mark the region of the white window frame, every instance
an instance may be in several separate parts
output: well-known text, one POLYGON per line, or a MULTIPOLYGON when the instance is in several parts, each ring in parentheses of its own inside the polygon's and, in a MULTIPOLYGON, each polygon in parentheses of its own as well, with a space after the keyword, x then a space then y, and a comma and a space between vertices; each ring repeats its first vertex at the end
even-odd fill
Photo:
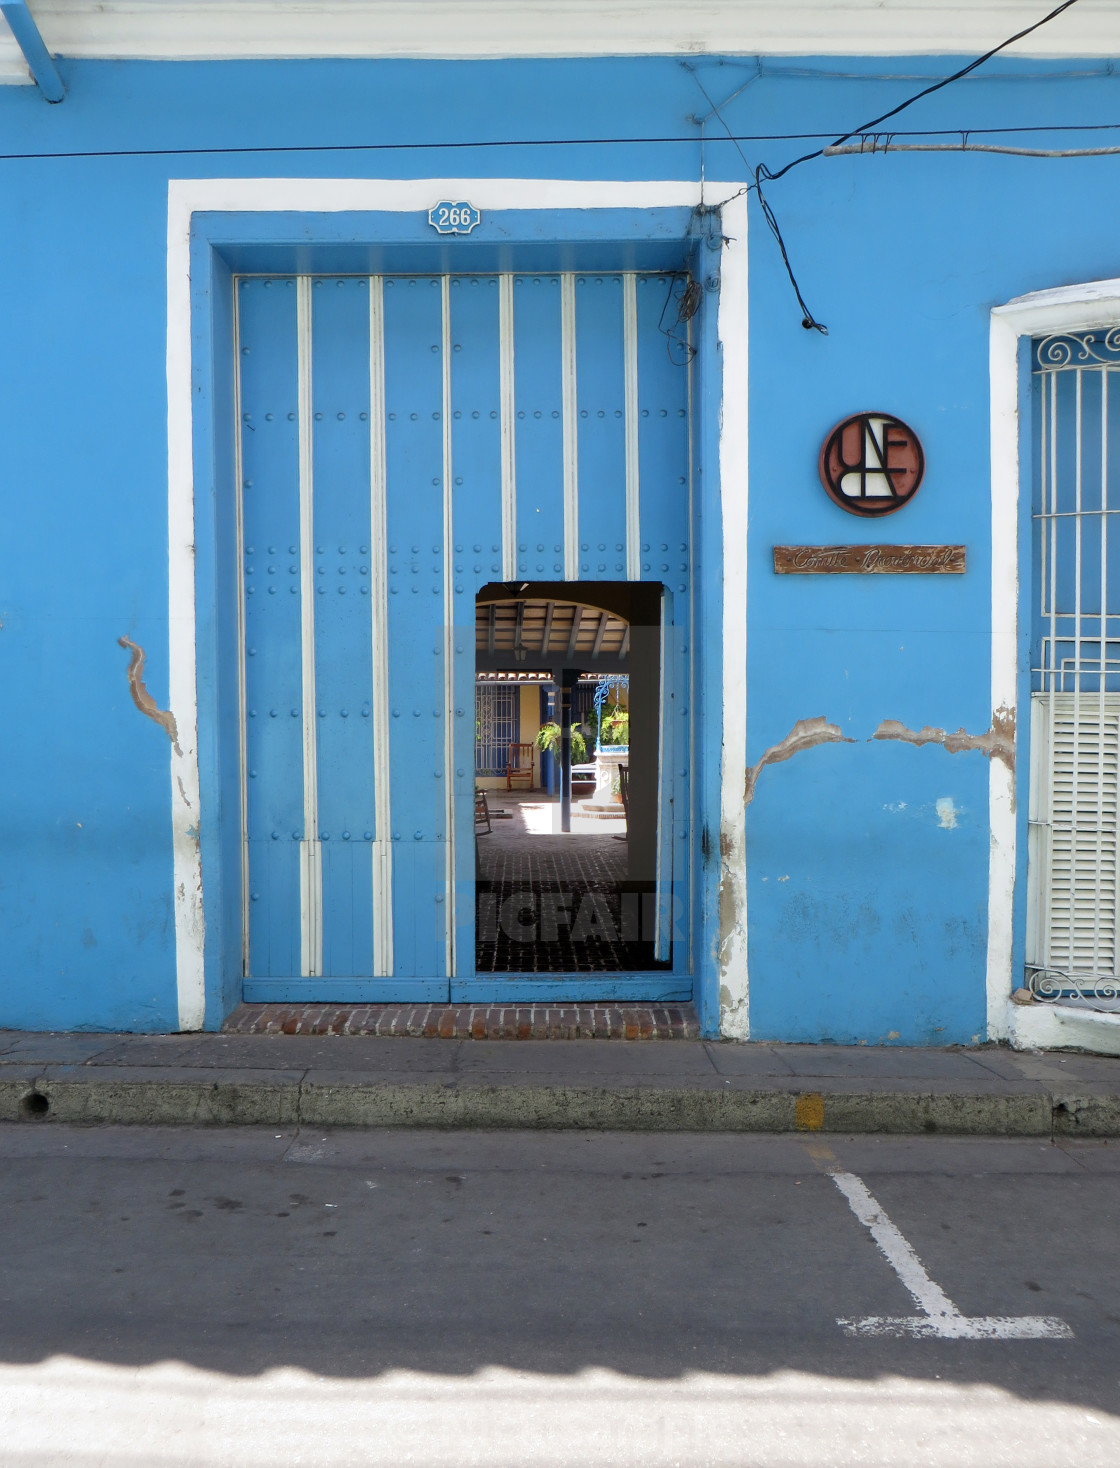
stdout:
MULTIPOLYGON (((1120 278, 1034 293, 993 309, 990 322, 991 580, 991 703, 994 716, 1014 718, 1017 753, 1023 752, 1022 732, 1030 710, 1019 706, 1019 628, 1021 579, 1029 579, 1031 567, 1019 567, 1021 515, 1030 511, 1029 461, 1021 463, 1021 448, 1028 443, 1023 417, 1027 402, 1021 346, 1032 337, 1105 328, 1120 323, 1120 278)), ((1016 1004, 1011 997, 1020 980, 1013 972, 1015 878, 1017 859, 1016 775, 1008 765, 994 758, 990 763, 989 788, 990 832, 987 1004, 988 1038, 1007 1040, 1020 1049, 1075 1045, 1109 1054, 1120 1054, 1120 1016, 1094 1013, 1059 1003, 1016 1004)))

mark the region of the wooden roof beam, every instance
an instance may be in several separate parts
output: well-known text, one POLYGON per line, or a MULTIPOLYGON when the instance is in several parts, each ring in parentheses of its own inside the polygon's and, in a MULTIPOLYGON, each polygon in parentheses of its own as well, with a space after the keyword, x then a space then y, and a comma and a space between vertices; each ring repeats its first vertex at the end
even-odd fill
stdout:
POLYGON ((547 655, 549 647, 556 602, 548 601, 541 644, 541 655, 547 655))
POLYGON ((573 616, 567 655, 569 661, 574 657, 581 624, 582 610, 581 604, 575 604, 573 611, 573 616))
POLYGON ((594 640, 592 650, 592 658, 598 658, 602 645, 608 622, 608 615, 605 611, 600 614, 599 621, 594 640))

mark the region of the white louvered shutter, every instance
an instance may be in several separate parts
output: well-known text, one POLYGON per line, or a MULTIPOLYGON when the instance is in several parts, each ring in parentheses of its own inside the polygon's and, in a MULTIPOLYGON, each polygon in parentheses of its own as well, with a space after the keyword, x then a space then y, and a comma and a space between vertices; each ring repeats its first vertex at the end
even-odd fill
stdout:
POLYGON ((1036 750, 1033 822, 1037 837, 1032 846, 1034 920, 1031 925, 1037 951, 1031 962, 1054 973, 1082 977, 1116 975, 1118 955, 1118 858, 1120 805, 1120 694, 1082 693, 1076 702, 1073 693, 1034 694, 1033 724, 1036 750))

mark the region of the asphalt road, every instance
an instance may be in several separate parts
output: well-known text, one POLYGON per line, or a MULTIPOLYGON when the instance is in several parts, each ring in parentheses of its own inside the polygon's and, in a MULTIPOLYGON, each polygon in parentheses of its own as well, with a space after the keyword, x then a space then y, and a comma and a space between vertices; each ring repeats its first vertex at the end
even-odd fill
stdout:
POLYGON ((0 1463, 7 1465, 441 1465, 821 1465, 1110 1465, 1120 1464, 1120 1144, 924 1138, 809 1139, 761 1136, 73 1128, 0 1126, 0 1463), (933 1320, 927 1334, 851 1334, 839 1323, 922 1321, 921 1278, 961 1313, 933 1320), (1051 1339, 960 1339, 959 1321, 1023 1321, 1047 1321, 1051 1339))

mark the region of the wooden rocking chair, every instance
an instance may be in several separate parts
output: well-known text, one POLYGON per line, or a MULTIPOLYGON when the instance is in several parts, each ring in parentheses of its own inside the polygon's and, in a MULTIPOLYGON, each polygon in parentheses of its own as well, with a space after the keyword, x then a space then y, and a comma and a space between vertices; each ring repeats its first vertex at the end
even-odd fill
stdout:
POLYGON ((476 790, 475 794, 474 817, 474 827, 476 833, 492 833, 491 821, 486 794, 481 790, 476 790))
POLYGON ((508 754, 506 776, 506 790, 512 790, 516 781, 523 781, 527 789, 532 790, 534 782, 535 747, 533 743, 517 743, 511 742, 508 747, 508 754))
POLYGON ((614 840, 628 841, 629 795, 629 765, 620 765, 618 770, 619 776, 619 790, 626 826, 626 833, 614 835, 614 840))

